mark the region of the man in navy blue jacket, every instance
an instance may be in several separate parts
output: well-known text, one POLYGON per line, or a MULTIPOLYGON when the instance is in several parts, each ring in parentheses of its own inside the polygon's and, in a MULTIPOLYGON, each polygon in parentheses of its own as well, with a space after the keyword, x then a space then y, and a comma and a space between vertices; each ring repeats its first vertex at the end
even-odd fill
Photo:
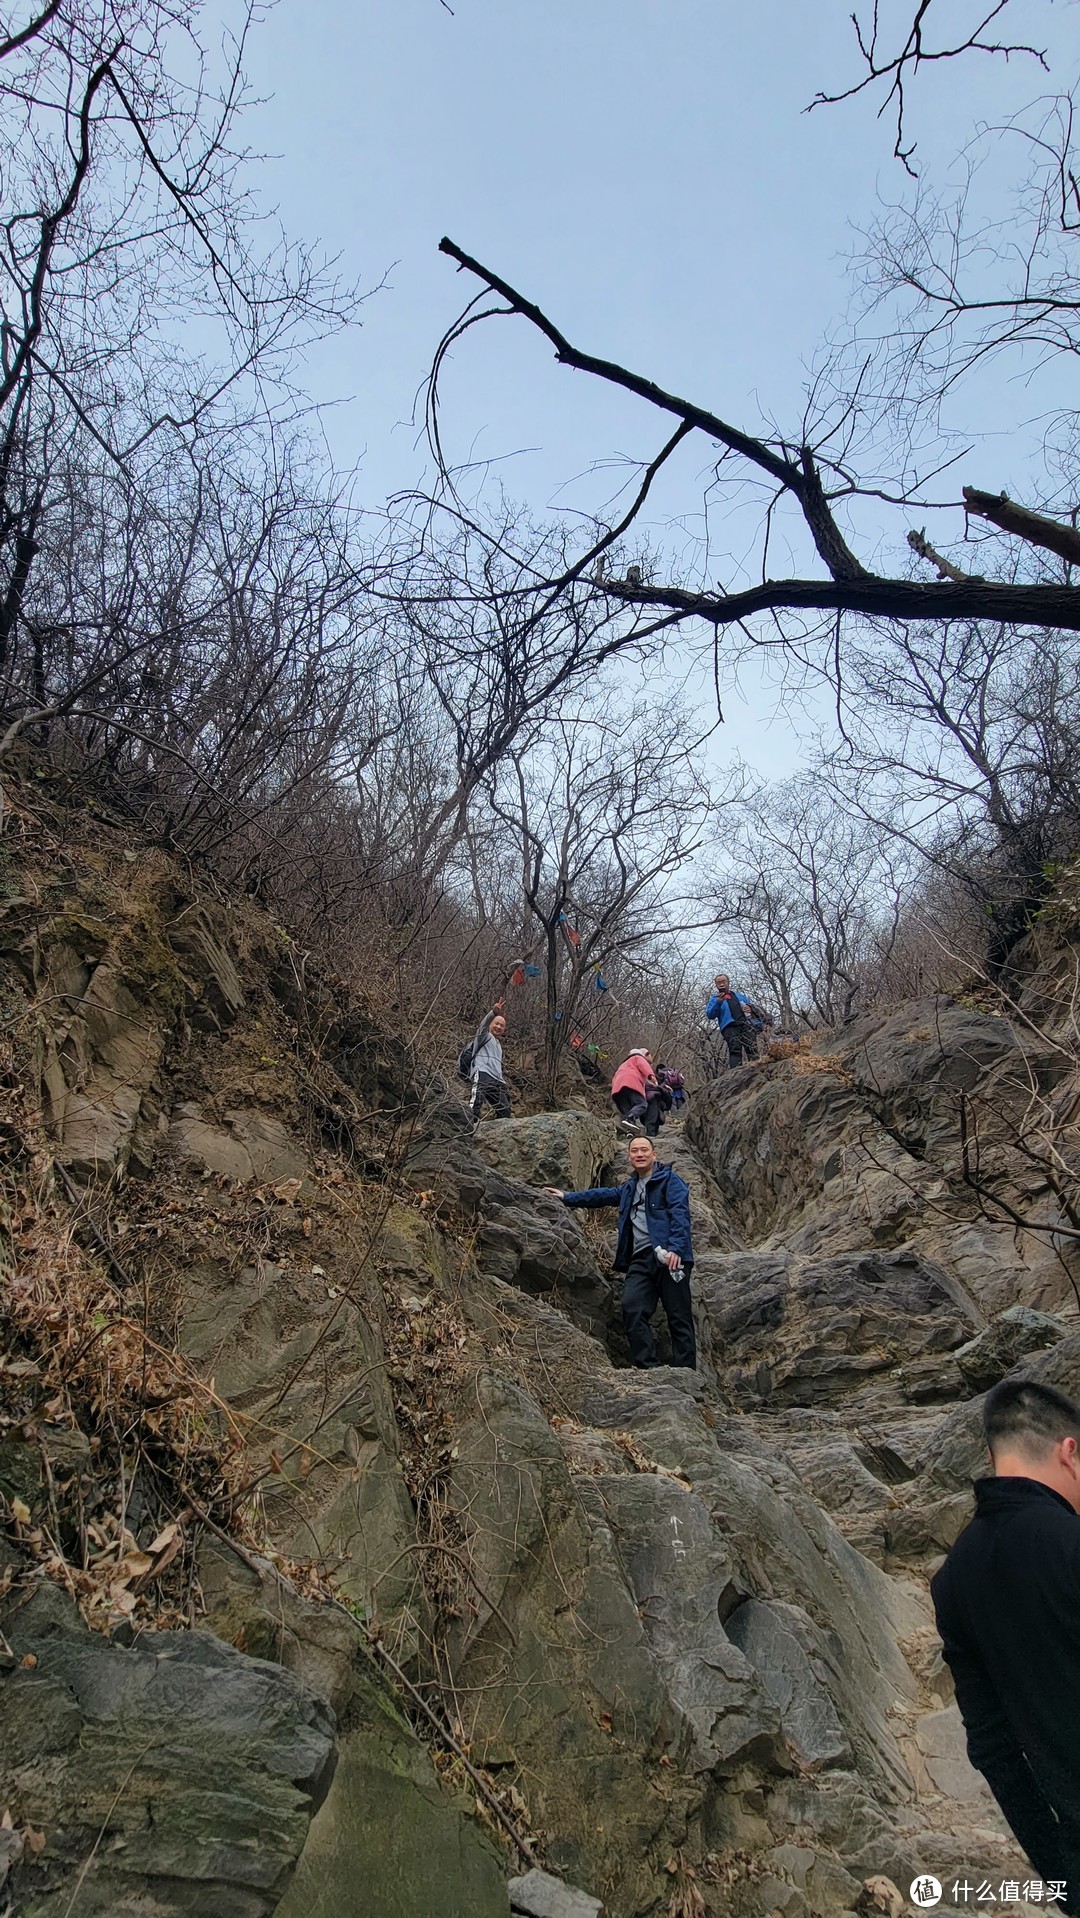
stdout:
POLYGON ((549 1186, 543 1189, 572 1208, 619 1207, 619 1232, 614 1268, 625 1273, 622 1306, 623 1320, 634 1366, 650 1369, 658 1364, 656 1343, 650 1323, 659 1302, 663 1304, 671 1334, 673 1365, 693 1369, 696 1365, 696 1345, 690 1291, 693 1261, 688 1186, 671 1167, 659 1164, 652 1138, 638 1137, 629 1141, 630 1177, 622 1187, 599 1187, 567 1192, 549 1186))
POLYGON ((971 1763, 981 1771, 1018 1841, 1045 1882, 1057 1888, 1046 1895, 1067 1912, 1080 1913, 1080 1410, 1061 1392, 1033 1380, 1006 1378, 988 1393, 982 1417, 995 1475, 975 1482, 976 1511, 931 1584, 937 1621, 965 1727, 971 1763))

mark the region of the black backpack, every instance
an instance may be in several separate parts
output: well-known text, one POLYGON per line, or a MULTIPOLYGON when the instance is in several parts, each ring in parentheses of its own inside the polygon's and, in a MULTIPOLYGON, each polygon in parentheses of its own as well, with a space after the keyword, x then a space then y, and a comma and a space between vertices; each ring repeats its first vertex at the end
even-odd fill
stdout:
POLYGON ((459 1053, 457 1061, 457 1072, 459 1077, 467 1081, 471 1080, 474 1051, 473 1043, 469 1042, 459 1053))

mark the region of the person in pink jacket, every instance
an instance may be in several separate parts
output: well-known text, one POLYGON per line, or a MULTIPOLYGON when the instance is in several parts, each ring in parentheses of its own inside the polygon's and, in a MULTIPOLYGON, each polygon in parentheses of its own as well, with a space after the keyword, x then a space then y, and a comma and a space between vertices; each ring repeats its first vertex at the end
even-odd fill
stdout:
POLYGON ((652 1067, 649 1049, 634 1048, 616 1071, 612 1084, 612 1097, 624 1126, 635 1132, 643 1131, 647 1136, 655 1137, 659 1129, 661 1114, 659 1087, 652 1067))

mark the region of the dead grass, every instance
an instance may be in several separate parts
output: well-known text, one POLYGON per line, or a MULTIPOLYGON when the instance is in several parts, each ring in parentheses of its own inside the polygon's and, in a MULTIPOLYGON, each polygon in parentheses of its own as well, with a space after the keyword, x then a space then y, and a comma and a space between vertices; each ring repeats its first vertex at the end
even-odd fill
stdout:
POLYGON ((0 1119, 7 1149, 0 1195, 0 1218, 7 1229, 7 1253, 0 1304, 0 1431, 12 1494, 3 1501, 3 1521, 13 1544, 41 1572, 66 1586, 88 1622, 106 1630, 125 1617, 164 1623, 189 1622, 193 1600, 190 1546, 194 1503, 227 1519, 230 1484, 242 1439, 236 1423, 208 1386, 154 1335, 144 1297, 125 1295, 105 1260, 80 1245, 26 1095, 26 1084, 10 1040, 0 1045, 0 1119))
POLYGON ((801 1051, 792 1058, 792 1069, 796 1076, 826 1075, 837 1078, 846 1083, 851 1083, 851 1076, 848 1070, 834 1054, 819 1054, 807 1051, 801 1051))
POLYGON ((790 1062, 794 1076, 830 1075, 848 1081, 850 1076, 835 1054, 815 1051, 817 1034, 805 1033, 798 1039, 777 1039, 769 1042, 759 1063, 790 1062))
POLYGON ((770 1040, 765 1048, 763 1056, 766 1061, 779 1061, 795 1057, 799 1051, 799 1042, 785 1038, 770 1040))
MULTIPOLYGON (((416 1514, 416 1538, 406 1548, 424 1588, 434 1629, 421 1662, 437 1674, 443 1630, 484 1603, 451 1490, 457 1429, 473 1414, 481 1345, 451 1284, 406 1283, 401 1272, 379 1269, 379 1232, 391 1207, 407 1207, 440 1233, 449 1264, 469 1261, 472 1229, 406 1185, 391 1116, 363 1109, 359 1080, 340 1076, 333 1047, 320 1045, 325 1020, 351 1009, 336 982, 300 967, 287 1010, 275 985, 284 936, 250 900, 225 901, 229 952, 242 969, 247 1004, 231 1028, 204 1041, 185 1032, 188 982, 165 936, 175 912, 222 901, 158 854, 128 853, 124 835, 63 810, 35 791, 9 812, 0 861, 4 992, 8 1035, 0 1049, 0 1531, 17 1551, 14 1580, 29 1589, 43 1577, 63 1585, 92 1629, 190 1627, 203 1610, 197 1551, 206 1530, 276 1568, 298 1592, 342 1603, 333 1564, 288 1560, 273 1544, 269 1491, 301 1487, 314 1468, 335 1467, 320 1451, 319 1424, 270 1407, 265 1417, 231 1408, 176 1347, 186 1278, 198 1266, 229 1278, 270 1261, 288 1272, 300 1321, 310 1300, 342 1299, 379 1327, 398 1432, 398 1451, 416 1514), (211 1124, 238 1105, 263 1107, 299 1134, 311 1169, 301 1204, 298 1179, 244 1188, 176 1162, 163 1133, 145 1173, 83 1192, 65 1177, 35 1104, 42 1037, 62 1035, 66 1006, 37 992, 42 935, 98 962, 107 952, 170 1026, 164 1062, 171 1102, 193 1098, 211 1124)), ((513 1784, 485 1775, 472 1783, 481 1815, 534 1841, 524 1801, 513 1784)), ((396 1628, 379 1622, 377 1614, 346 1605, 371 1646, 384 1654, 396 1628)), ((462 1788, 452 1753, 432 1752, 438 1768, 462 1788)), ((323 1314, 328 1333, 340 1307, 323 1314)))

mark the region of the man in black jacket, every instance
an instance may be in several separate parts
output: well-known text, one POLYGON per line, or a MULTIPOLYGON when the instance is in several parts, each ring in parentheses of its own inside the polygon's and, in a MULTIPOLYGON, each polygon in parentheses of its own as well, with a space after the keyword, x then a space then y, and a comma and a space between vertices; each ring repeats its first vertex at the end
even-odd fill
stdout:
POLYGON ((640 1136, 629 1141, 630 1176, 622 1187, 595 1187, 573 1192, 545 1186, 544 1190, 568 1206, 588 1208, 618 1207, 619 1236, 613 1266, 625 1274, 622 1303, 623 1322, 634 1365, 644 1370, 657 1366, 658 1357, 651 1321, 659 1302, 663 1304, 671 1335, 673 1366, 696 1368, 696 1346, 690 1287, 693 1259, 688 1186, 671 1167, 659 1164, 652 1138, 640 1136))
POLYGON ((975 1483, 976 1513, 931 1584, 937 1620, 966 1732, 971 1763, 982 1772, 1016 1838, 1064 1911, 1080 1914, 1080 1409, 1063 1394, 1033 1381, 1004 1380, 986 1396, 983 1425, 996 1476, 975 1483))

